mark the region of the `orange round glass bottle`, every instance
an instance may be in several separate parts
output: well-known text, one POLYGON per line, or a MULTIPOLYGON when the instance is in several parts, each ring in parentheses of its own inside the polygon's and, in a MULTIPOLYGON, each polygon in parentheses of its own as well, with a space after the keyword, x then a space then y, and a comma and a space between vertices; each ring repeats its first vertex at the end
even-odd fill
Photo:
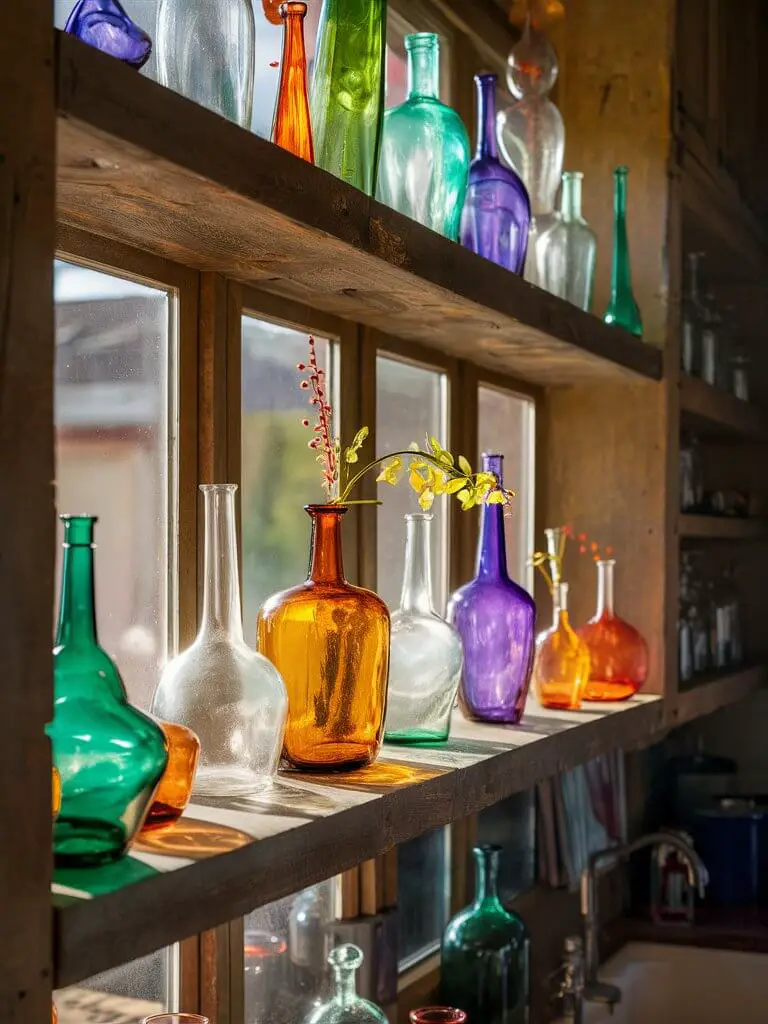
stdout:
POLYGON ((166 769, 160 781, 141 831, 144 832, 153 831, 171 824, 181 816, 190 799, 200 753, 200 742, 195 732, 185 726, 154 719, 165 735, 168 751, 168 761, 166 769))
POLYGON ((589 650, 570 625, 567 608, 568 584, 561 582, 554 587, 553 600, 553 625, 537 637, 533 676, 534 691, 542 707, 565 710, 575 710, 580 707, 589 676, 590 660, 589 650))
POLYGON ((370 764, 376 757, 382 741, 389 667, 390 619, 385 603, 375 594, 345 581, 342 562, 341 523, 347 507, 337 504, 306 506, 313 523, 309 574, 305 583, 270 597, 259 612, 257 627, 259 651, 271 660, 283 678, 288 694, 288 712, 282 757, 291 766, 303 770, 354 769, 370 764))
POLYGON ((576 631, 589 648, 591 664, 589 681, 583 699, 595 701, 618 701, 631 697, 641 688, 647 678, 648 666, 648 649, 645 640, 635 628, 614 613, 614 559, 596 561, 598 578, 596 611, 594 617, 576 631))

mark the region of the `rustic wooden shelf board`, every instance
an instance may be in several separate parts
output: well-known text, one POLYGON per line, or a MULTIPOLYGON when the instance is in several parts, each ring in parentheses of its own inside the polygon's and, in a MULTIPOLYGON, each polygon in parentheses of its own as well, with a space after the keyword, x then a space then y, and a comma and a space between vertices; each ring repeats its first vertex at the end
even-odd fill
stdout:
POLYGON ((313 776, 285 773, 269 788, 229 787, 212 797, 195 797, 180 823, 140 844, 121 863, 94 869, 57 871, 54 888, 55 926, 55 987, 63 987, 243 914, 256 907, 320 881, 426 831, 464 817, 550 776, 607 752, 647 745, 662 727, 662 699, 642 694, 623 704, 587 704, 577 713, 546 711, 531 699, 522 725, 516 728, 468 723, 457 711, 448 744, 433 748, 385 747, 380 760, 368 769, 345 775, 313 776))
POLYGON ((680 381, 680 404, 682 413, 695 421, 696 429, 700 436, 709 437, 733 435, 757 441, 766 441, 765 419, 760 408, 748 402, 744 402, 724 392, 701 380, 689 377, 683 374, 680 381))
POLYGON ((723 516, 680 514, 678 531, 681 538, 692 538, 706 540, 759 540, 768 538, 768 520, 761 518, 747 518, 723 516))
POLYGON ((130 244, 200 270, 217 271, 277 294, 538 384, 561 384, 593 379, 662 378, 662 352, 541 290, 373 200, 357 190, 148 79, 68 35, 57 33, 58 111, 57 221, 130 244))
POLYGON ((671 723, 678 725, 708 714, 735 703, 754 693, 768 684, 768 664, 758 664, 735 671, 694 680, 687 684, 671 700, 672 706, 668 713, 671 723))

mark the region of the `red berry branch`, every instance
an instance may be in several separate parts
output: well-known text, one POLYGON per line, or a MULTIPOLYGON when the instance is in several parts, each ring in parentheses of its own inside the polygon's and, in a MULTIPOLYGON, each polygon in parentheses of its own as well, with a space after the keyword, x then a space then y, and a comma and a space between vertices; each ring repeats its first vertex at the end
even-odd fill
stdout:
MULTIPOLYGON (((338 449, 332 433, 332 409, 328 401, 325 380, 325 371, 318 365, 315 340, 313 336, 309 336, 309 365, 300 362, 297 366, 299 373, 305 373, 306 377, 300 383, 301 390, 311 390, 312 394, 309 400, 310 405, 316 406, 317 421, 313 427, 313 437, 309 442, 308 447, 316 452, 318 462, 322 469, 324 487, 329 499, 333 498, 338 478, 338 449)), ((303 419, 302 424, 306 427, 310 427, 310 419, 303 419)))

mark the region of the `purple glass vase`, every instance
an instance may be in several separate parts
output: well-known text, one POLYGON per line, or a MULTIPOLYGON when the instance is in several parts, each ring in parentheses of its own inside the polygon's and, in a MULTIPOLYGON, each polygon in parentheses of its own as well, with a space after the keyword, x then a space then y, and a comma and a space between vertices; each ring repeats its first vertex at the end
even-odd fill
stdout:
POLYGON ((65 31, 75 36, 84 42, 122 61, 138 70, 148 61, 152 51, 151 37, 134 23, 117 0, 77 0, 65 24, 65 31))
MULTIPOLYGON (((529 593, 510 579, 507 569, 503 505, 482 504, 475 578, 457 590, 449 600, 447 617, 461 635, 464 653, 464 664, 459 693, 460 706, 468 718, 483 721, 519 724, 524 710, 534 658, 535 603, 529 593)), ((483 470, 496 474, 501 485, 503 456, 496 454, 483 454, 483 470)))
POLYGON ((478 136, 475 156, 470 166, 468 188, 461 221, 460 238, 462 246, 516 273, 522 273, 525 261, 531 217, 530 199, 525 185, 516 172, 499 160, 496 139, 496 102, 495 95, 497 76, 493 74, 475 75, 478 109, 478 136))

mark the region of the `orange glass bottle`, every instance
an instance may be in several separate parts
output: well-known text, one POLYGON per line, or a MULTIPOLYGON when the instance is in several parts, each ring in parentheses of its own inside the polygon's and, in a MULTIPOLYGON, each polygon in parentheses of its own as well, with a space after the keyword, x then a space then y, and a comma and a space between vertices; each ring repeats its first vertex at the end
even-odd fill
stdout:
POLYGON ((271 660, 283 678, 288 694, 288 713, 282 757, 293 767, 306 770, 353 769, 367 765, 376 758, 382 741, 389 667, 390 619, 386 605, 376 594, 348 583, 343 574, 341 528, 345 506, 331 504, 306 506, 313 523, 309 575, 305 583, 270 597, 259 612, 257 627, 259 651, 271 660))
POLYGON ((590 664, 589 650, 570 625, 567 607, 568 584, 561 582, 555 586, 553 597, 553 625, 537 637, 533 677, 534 691, 540 704, 544 707, 556 709, 575 710, 580 707, 589 676, 590 664))
POLYGON ((168 749, 168 761, 166 769, 159 783, 141 831, 146 833, 171 824, 181 816, 190 799, 200 753, 200 742, 195 732, 185 726, 154 719, 165 735, 168 749))
POLYGON ((292 153, 314 164, 314 154, 307 86, 307 67, 303 28, 303 24, 307 11, 307 3, 290 0, 280 4, 279 10, 284 23, 284 31, 281 70, 272 136, 273 142, 292 153))
POLYGON ((590 676, 584 699, 596 701, 614 701, 628 699, 641 688, 647 678, 648 666, 648 647, 641 634, 635 628, 614 613, 614 575, 615 559, 596 561, 598 577, 596 613, 592 619, 578 630, 578 634, 589 648, 591 661, 590 676))

